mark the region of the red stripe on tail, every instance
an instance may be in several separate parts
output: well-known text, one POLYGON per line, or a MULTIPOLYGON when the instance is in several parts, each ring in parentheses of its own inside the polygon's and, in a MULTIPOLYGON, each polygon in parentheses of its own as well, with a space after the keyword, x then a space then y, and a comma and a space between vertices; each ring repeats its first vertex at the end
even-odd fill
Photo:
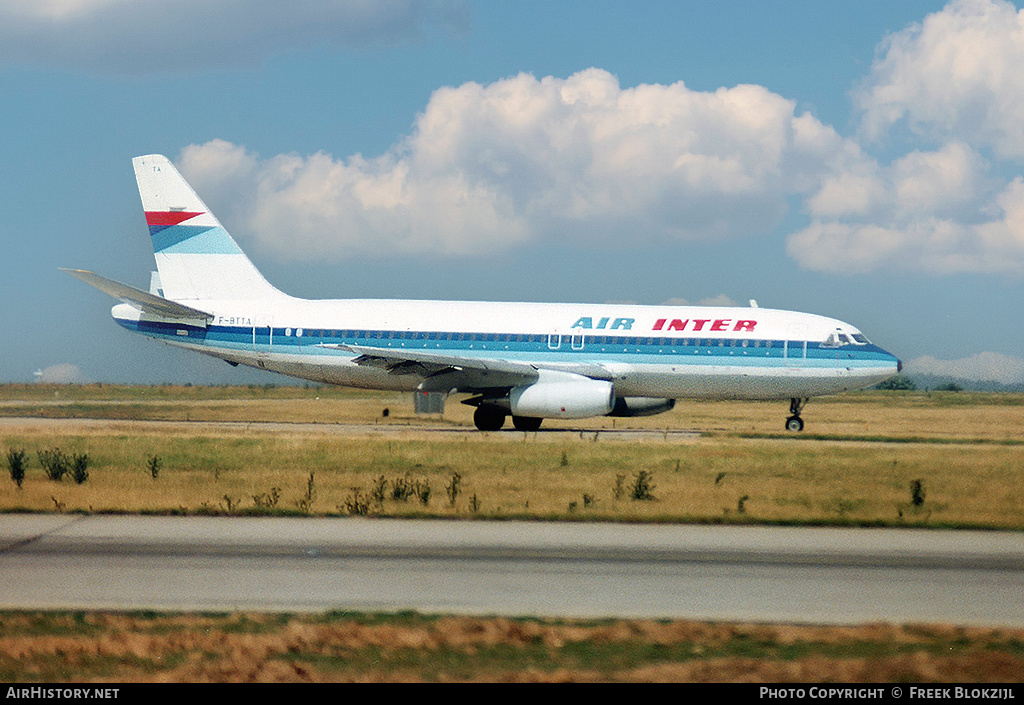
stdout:
POLYGON ((153 211, 144 212, 148 226, 158 226, 167 227, 176 225, 202 214, 202 212, 172 211, 165 212, 153 211))

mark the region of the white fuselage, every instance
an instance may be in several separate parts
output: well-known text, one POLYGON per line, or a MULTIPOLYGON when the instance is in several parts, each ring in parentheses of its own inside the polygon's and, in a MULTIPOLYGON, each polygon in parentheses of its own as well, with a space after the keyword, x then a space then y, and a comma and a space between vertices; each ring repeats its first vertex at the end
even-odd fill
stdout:
POLYGON ((811 314, 758 308, 690 307, 395 300, 308 300, 276 296, 265 300, 199 300, 186 303, 213 315, 208 325, 189 325, 141 315, 135 307, 121 304, 112 313, 122 326, 164 341, 237 363, 323 383, 388 390, 421 389, 426 376, 357 364, 351 347, 412 354, 418 352, 521 363, 548 370, 600 370, 594 376, 610 380, 618 397, 776 399, 803 398, 870 386, 895 374, 900 366, 895 356, 867 342, 854 327, 837 320, 811 314))

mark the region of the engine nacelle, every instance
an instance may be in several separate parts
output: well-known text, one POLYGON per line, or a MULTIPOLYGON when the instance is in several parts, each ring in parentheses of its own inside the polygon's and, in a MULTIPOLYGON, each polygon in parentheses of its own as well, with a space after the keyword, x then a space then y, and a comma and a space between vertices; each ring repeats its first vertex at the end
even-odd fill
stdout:
POLYGON ((525 417, 575 419, 606 415, 614 408, 615 397, 611 382, 592 379, 576 374, 540 369, 538 381, 532 384, 513 388, 509 395, 510 409, 513 415, 525 417))
POLYGON ((607 415, 614 417, 630 417, 654 415, 670 411, 675 407, 676 399, 638 397, 617 397, 612 411, 607 415))

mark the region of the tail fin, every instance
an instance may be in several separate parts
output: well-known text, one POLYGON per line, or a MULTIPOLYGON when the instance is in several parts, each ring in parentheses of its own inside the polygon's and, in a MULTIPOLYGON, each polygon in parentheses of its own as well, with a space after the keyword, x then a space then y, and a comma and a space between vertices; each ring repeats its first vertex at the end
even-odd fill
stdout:
POLYGON ((158 154, 133 158, 133 163, 147 223, 151 234, 159 276, 166 298, 176 300, 259 299, 283 295, 267 282, 167 158, 158 154))

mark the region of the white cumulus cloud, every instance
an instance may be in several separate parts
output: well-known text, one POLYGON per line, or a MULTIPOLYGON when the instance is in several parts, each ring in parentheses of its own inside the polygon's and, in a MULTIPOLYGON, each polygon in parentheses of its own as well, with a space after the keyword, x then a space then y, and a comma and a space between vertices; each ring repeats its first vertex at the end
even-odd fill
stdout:
POLYGON ((941 273, 966 272, 992 272, 1015 273, 1024 271, 1024 219, 1020 213, 1022 193, 1018 180, 1005 184, 989 176, 989 163, 963 143, 950 143, 933 152, 913 152, 885 167, 872 163, 861 163, 856 171, 843 172, 826 178, 821 189, 806 201, 805 208, 813 222, 788 238, 788 251, 793 258, 808 268, 829 271, 861 272, 879 269, 914 269, 941 273))
POLYGON ((800 264, 811 269, 841 272, 863 272, 882 269, 927 271, 942 274, 965 272, 1024 275, 1024 191, 1020 177, 996 176, 1017 170, 1024 150, 1024 14, 1004 0, 953 0, 946 7, 884 41, 877 61, 854 96, 862 116, 862 134, 877 144, 899 124, 906 124, 913 134, 938 145, 931 149, 914 151, 884 164, 868 158, 850 162, 824 178, 821 187, 803 204, 811 223, 788 237, 788 253, 800 264))
MULTIPOLYGON (((590 68, 567 77, 518 75, 485 84, 473 82, 436 89, 405 138, 380 155, 281 154, 264 156, 222 139, 189 146, 177 158, 182 171, 243 243, 279 260, 329 260, 398 254, 477 255, 559 240, 582 245, 645 245, 674 241, 756 236, 772 232, 796 203, 807 221, 787 238, 787 253, 804 268, 849 273, 888 270, 1024 274, 1024 180, 1015 176, 1024 149, 1024 14, 1005 0, 955 0, 883 42, 871 70, 853 94, 862 130, 845 138, 788 99, 756 84, 694 92, 683 82, 624 87, 606 69, 590 68), (920 144, 884 161, 871 153, 894 132, 903 145, 904 125, 920 144)), ((421 32, 425 23, 459 16, 462 0, 351 0, 327 4, 303 0, 289 4, 267 3, 267 14, 252 13, 237 33, 266 53, 299 36, 337 42, 421 32), (277 27, 269 44, 254 41, 272 26, 277 27)), ((163 19, 171 0, 0 0, 0 62, 13 45, 3 37, 35 22, 62 30, 107 17, 115 39, 169 49, 145 30, 132 34, 139 18, 120 19, 121 14, 163 19)), ((243 0, 179 0, 195 11, 189 25, 208 25, 195 61, 201 61, 221 16, 243 0)), ((183 20, 166 16, 173 27, 183 20)))
POLYGON ((1024 158, 1024 49, 1024 12, 1004 0, 954 0, 938 12, 928 15, 923 21, 891 36, 883 43, 884 55, 873 65, 870 75, 856 96, 866 133, 876 138, 882 135, 894 124, 905 120, 915 132, 933 138, 962 140, 977 146, 989 146, 1001 157, 1024 158))
POLYGON ((611 73, 594 67, 565 78, 518 75, 485 85, 472 82, 435 91, 409 136, 381 156, 279 155, 264 159, 240 146, 218 140, 184 149, 178 160, 180 168, 228 224, 269 252, 283 258, 339 259, 358 254, 424 253, 475 254, 553 238, 641 242, 751 235, 770 231, 787 212, 789 197, 813 192, 833 165, 861 158, 857 147, 808 114, 796 115, 794 103, 759 86, 744 85, 708 92, 692 91, 682 83, 623 88, 611 73))
POLYGON ((805 267, 822 271, 863 272, 881 269, 926 271, 942 274, 962 272, 1024 274, 1024 181, 1020 176, 1005 184, 987 176, 987 164, 961 145, 953 145, 929 154, 915 153, 896 162, 892 167, 867 174, 843 174, 827 179, 821 190, 806 202, 813 222, 788 237, 788 254, 805 267))

